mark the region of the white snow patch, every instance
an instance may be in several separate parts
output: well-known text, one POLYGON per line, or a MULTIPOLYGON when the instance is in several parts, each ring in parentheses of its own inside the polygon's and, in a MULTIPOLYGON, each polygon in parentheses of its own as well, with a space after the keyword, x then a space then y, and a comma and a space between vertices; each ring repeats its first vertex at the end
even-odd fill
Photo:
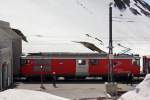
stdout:
POLYGON ((149 92, 150 88, 150 74, 146 75, 145 79, 139 84, 137 85, 135 89, 126 93, 121 96, 118 100, 150 100, 150 90, 149 92))
POLYGON ((62 97, 60 97, 56 96, 48 93, 37 91, 30 90, 18 89, 10 89, 6 90, 2 92, 0 92, 0 100, 70 100, 62 97))

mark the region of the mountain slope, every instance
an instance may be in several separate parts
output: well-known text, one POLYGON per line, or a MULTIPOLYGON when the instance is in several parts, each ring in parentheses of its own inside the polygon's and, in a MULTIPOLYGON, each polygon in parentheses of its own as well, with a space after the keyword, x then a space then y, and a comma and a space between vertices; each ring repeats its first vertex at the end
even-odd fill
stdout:
POLYGON ((124 49, 116 44, 119 43, 127 47, 131 48, 133 53, 140 53, 141 55, 150 54, 150 39, 149 41, 150 35, 150 28, 149 5, 141 0, 82 0, 25 0, 14 0, 12 1, 8 0, 4 0, 6 1, 1 1, 0 6, 0 16, 1 20, 9 21, 13 27, 21 30, 27 36, 29 43, 23 43, 23 51, 26 52, 68 52, 93 52, 81 45, 80 44, 71 42, 72 41, 85 41, 93 43, 104 51, 108 51, 108 44, 109 24, 108 20, 109 18, 108 13, 109 3, 113 1, 113 32, 114 48, 114 52, 119 52, 124 49), (90 34, 91 36, 96 37, 103 41, 104 45, 101 45, 101 43, 95 39, 90 37, 86 36, 86 34, 90 34))

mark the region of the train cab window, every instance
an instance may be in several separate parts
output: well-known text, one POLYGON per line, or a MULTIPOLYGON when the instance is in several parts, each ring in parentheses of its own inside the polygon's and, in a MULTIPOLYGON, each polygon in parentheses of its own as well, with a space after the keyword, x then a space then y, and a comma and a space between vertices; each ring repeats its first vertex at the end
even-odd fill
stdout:
POLYGON ((48 59, 35 59, 34 62, 36 65, 47 64, 51 63, 50 62, 50 60, 48 59))
POLYGON ((80 59, 77 61, 78 65, 86 65, 86 60, 80 59))
POLYGON ((97 65, 98 63, 98 59, 90 59, 90 64, 93 65, 97 65))
POLYGON ((26 59, 21 59, 21 65, 29 64, 27 63, 30 62, 26 59))
POLYGON ((140 66, 140 59, 136 59, 136 65, 140 66))
POLYGON ((134 64, 138 66, 140 66, 140 59, 134 59, 133 61, 133 65, 134 64))

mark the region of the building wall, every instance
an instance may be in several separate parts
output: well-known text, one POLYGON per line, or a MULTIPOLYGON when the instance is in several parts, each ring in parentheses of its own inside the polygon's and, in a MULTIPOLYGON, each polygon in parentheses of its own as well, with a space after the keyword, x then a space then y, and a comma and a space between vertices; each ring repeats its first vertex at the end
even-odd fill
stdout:
POLYGON ((13 55, 13 70, 14 76, 19 74, 20 70, 20 59, 22 52, 22 41, 21 37, 17 35, 18 34, 13 31, 12 30, 9 26, 8 28, 3 28, 4 31, 10 36, 11 34, 12 38, 11 36, 12 41, 12 45, 13 55))
POLYGON ((13 83, 13 75, 19 74, 20 64, 20 58, 22 51, 22 44, 21 37, 19 36, 13 31, 12 30, 8 22, 0 21, 0 90, 5 89, 13 83))
POLYGON ((20 58, 22 53, 21 50, 22 52, 21 40, 19 39, 15 39, 17 40, 13 40, 12 46, 13 52, 13 70, 14 76, 18 75, 20 71, 20 58))
POLYGON ((8 22, 0 21, 0 30, 4 32, 2 33, 0 33, 0 34, 4 34, 5 36, 6 37, 10 40, 12 40, 12 48, 13 56, 12 54, 13 58, 13 71, 14 75, 18 75, 20 71, 19 72, 20 68, 20 57, 22 53, 22 40, 20 36, 11 29, 9 23, 8 22))
POLYGON ((0 90, 3 90, 7 88, 13 83, 13 78, 12 80, 13 76, 12 78, 13 75, 12 70, 13 66, 12 68, 13 64, 12 66, 12 51, 10 47, 6 47, 8 48, 1 48, 0 51, 0 90))

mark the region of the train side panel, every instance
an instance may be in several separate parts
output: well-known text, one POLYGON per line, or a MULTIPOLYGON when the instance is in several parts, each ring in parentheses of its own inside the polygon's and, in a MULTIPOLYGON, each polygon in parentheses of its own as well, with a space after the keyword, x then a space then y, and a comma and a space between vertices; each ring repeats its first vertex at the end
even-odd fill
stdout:
POLYGON ((34 74, 32 73, 33 67, 32 69, 33 63, 32 64, 33 61, 29 59, 21 59, 21 67, 20 72, 22 76, 32 76, 34 74))
MULTIPOLYGON (((113 74, 116 75, 125 75, 125 76, 130 72, 134 74, 136 76, 138 76, 140 73, 140 66, 138 65, 134 62, 133 63, 133 59, 114 59, 113 62, 113 74)), ((108 74, 108 65, 109 67, 108 62, 110 60, 106 59, 91 59, 96 61, 91 62, 89 59, 89 72, 90 76, 107 76, 108 74)))
POLYGON ((72 76, 75 76, 76 70, 76 60, 74 59, 51 59, 51 73, 54 72, 56 72, 57 75, 62 76, 70 76, 68 75, 72 76))
POLYGON ((130 72, 134 74, 136 76, 138 76, 140 73, 140 66, 138 66, 134 61, 133 63, 133 59, 115 59, 114 61, 113 59, 114 69, 114 74, 119 75, 126 75, 130 72))
POLYGON ((89 72, 90 76, 102 76, 107 74, 108 72, 108 60, 106 59, 89 59, 89 72))
POLYGON ((51 71, 51 63, 50 59, 21 59, 24 61, 21 61, 25 63, 23 65, 22 63, 21 69, 22 70, 20 70, 23 76, 29 76, 27 77, 32 76, 37 76, 41 74, 42 72, 42 74, 46 74, 49 75, 51 71))
POLYGON ((146 74, 150 73, 150 56, 143 56, 143 73, 146 74))
MULTIPOLYGON (((52 72, 54 72, 59 76, 69 77, 72 76, 82 77, 93 76, 107 76, 108 74, 108 68, 109 60, 107 59, 107 55, 100 57, 98 54, 98 57, 94 55, 94 57, 92 56, 89 57, 89 54, 87 55, 78 56, 74 55, 70 57, 64 55, 64 57, 59 55, 54 57, 50 56, 32 56, 26 57, 21 59, 22 64, 21 67, 21 74, 24 76, 39 76, 41 73, 46 75, 51 76, 52 72), (42 71, 41 69, 42 66, 42 71)), ((126 75, 130 72, 131 72, 136 76, 138 76, 140 73, 139 59, 141 59, 137 56, 138 57, 132 55, 130 56, 126 55, 120 56, 120 55, 118 56, 114 56, 113 63, 113 71, 114 75, 126 75)), ((148 69, 147 66, 146 68, 148 69)))

